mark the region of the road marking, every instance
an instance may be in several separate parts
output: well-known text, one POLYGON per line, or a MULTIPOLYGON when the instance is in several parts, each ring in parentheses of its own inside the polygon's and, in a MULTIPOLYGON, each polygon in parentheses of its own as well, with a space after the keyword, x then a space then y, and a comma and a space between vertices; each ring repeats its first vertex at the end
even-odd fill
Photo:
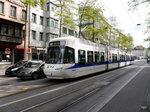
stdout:
POLYGON ((126 81, 125 79, 124 84, 123 82, 121 86, 120 84, 120 87, 113 88, 115 89, 113 90, 114 89, 110 90, 114 92, 111 92, 111 95, 107 96, 107 98, 104 98, 104 100, 100 102, 98 102, 90 108, 87 112, 92 112, 90 111, 95 112, 97 112, 101 110, 110 100, 124 88, 131 80, 141 72, 144 68, 145 67, 141 67, 137 72, 130 77, 131 78, 126 81))

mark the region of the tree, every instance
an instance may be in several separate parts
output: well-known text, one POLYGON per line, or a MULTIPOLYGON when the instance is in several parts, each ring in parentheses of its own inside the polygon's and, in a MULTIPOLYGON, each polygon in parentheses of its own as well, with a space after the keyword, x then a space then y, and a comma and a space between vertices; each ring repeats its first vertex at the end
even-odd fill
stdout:
POLYGON ((129 33, 127 36, 120 32, 122 31, 118 30, 117 30, 115 31, 119 34, 117 34, 116 43, 118 43, 118 47, 123 49, 124 48, 130 49, 134 46, 133 42, 133 38, 129 33))
POLYGON ((56 17, 57 15, 60 19, 60 24, 58 25, 60 25, 59 29, 60 27, 59 32, 59 37, 63 36, 62 35, 61 30, 62 32, 62 26, 66 26, 65 25, 71 28, 71 29, 75 29, 74 16, 74 12, 73 12, 75 8, 74 5, 74 1, 72 0, 55 0, 58 2, 57 5, 57 6, 61 8, 56 12, 56 17))
POLYGON ((79 9, 78 13, 79 11, 79 38, 80 36, 81 32, 83 36, 88 39, 92 41, 96 41, 94 40, 97 39, 101 41, 102 42, 104 38, 104 35, 108 35, 105 33, 107 33, 107 29, 109 25, 107 24, 107 20, 103 15, 103 10, 101 5, 97 3, 97 0, 87 0, 85 1, 80 3, 79 9), (84 29, 84 31, 80 31, 83 29, 84 29))
POLYGON ((28 59, 27 55, 27 51, 28 47, 26 44, 27 44, 26 40, 27 41, 26 37, 27 39, 27 21, 30 19, 26 17, 28 17, 29 9, 30 6, 35 7, 37 5, 41 5, 45 4, 46 1, 44 0, 38 0, 40 1, 34 0, 22 0, 26 7, 26 13, 25 22, 25 26, 24 39, 24 60, 27 60, 28 59))

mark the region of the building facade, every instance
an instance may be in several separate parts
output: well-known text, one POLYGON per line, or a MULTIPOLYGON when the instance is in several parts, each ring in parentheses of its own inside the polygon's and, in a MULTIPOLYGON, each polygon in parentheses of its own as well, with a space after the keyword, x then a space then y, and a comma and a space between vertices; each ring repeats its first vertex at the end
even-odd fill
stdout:
POLYGON ((25 23, 26 8, 24 4, 24 3, 19 0, 0 0, 0 64, 7 63, 14 63, 24 59, 24 45, 23 30, 25 23))
POLYGON ((135 59, 142 59, 146 58, 147 50, 147 49, 140 45, 133 48, 135 49, 132 50, 132 54, 137 58, 135 59))
MULTIPOLYGON (((35 7, 31 7, 30 10, 30 36, 29 47, 31 50, 31 54, 30 59, 36 59, 45 60, 45 55, 46 49, 49 43, 49 41, 55 38, 57 38, 59 37, 59 33, 60 27, 59 29, 60 23, 59 18, 60 17, 56 16, 56 13, 59 9, 60 8, 56 5, 56 1, 50 0, 46 0, 46 4, 41 8, 42 7, 38 5, 35 7)), ((77 36, 77 32, 73 30, 68 28, 69 27, 63 27, 62 30, 62 36, 66 36, 70 35, 73 36, 77 36)))

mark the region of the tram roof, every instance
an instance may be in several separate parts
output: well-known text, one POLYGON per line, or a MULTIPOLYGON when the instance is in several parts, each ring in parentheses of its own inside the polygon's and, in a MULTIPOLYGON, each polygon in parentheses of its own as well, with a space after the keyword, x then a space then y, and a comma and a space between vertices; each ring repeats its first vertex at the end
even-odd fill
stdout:
POLYGON ((105 45, 99 43, 95 43, 89 40, 87 40, 83 38, 79 38, 71 36, 67 37, 62 37, 53 39, 51 42, 56 41, 66 41, 68 43, 74 43, 87 45, 96 46, 103 46, 104 48, 105 45))

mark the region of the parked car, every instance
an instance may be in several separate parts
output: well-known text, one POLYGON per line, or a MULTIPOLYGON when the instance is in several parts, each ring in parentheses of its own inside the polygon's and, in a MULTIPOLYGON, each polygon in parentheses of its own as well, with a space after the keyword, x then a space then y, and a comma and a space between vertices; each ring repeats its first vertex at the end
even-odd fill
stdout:
POLYGON ((42 68, 44 65, 42 61, 29 61, 31 62, 27 62, 29 63, 22 69, 17 73, 17 77, 23 79, 31 78, 32 79, 45 78, 46 76, 43 71, 43 68, 42 68))
POLYGON ((19 62, 11 66, 7 69, 6 68, 5 75, 8 76, 17 76, 17 72, 22 69, 22 68, 26 66, 26 63, 29 61, 23 61, 19 62))

